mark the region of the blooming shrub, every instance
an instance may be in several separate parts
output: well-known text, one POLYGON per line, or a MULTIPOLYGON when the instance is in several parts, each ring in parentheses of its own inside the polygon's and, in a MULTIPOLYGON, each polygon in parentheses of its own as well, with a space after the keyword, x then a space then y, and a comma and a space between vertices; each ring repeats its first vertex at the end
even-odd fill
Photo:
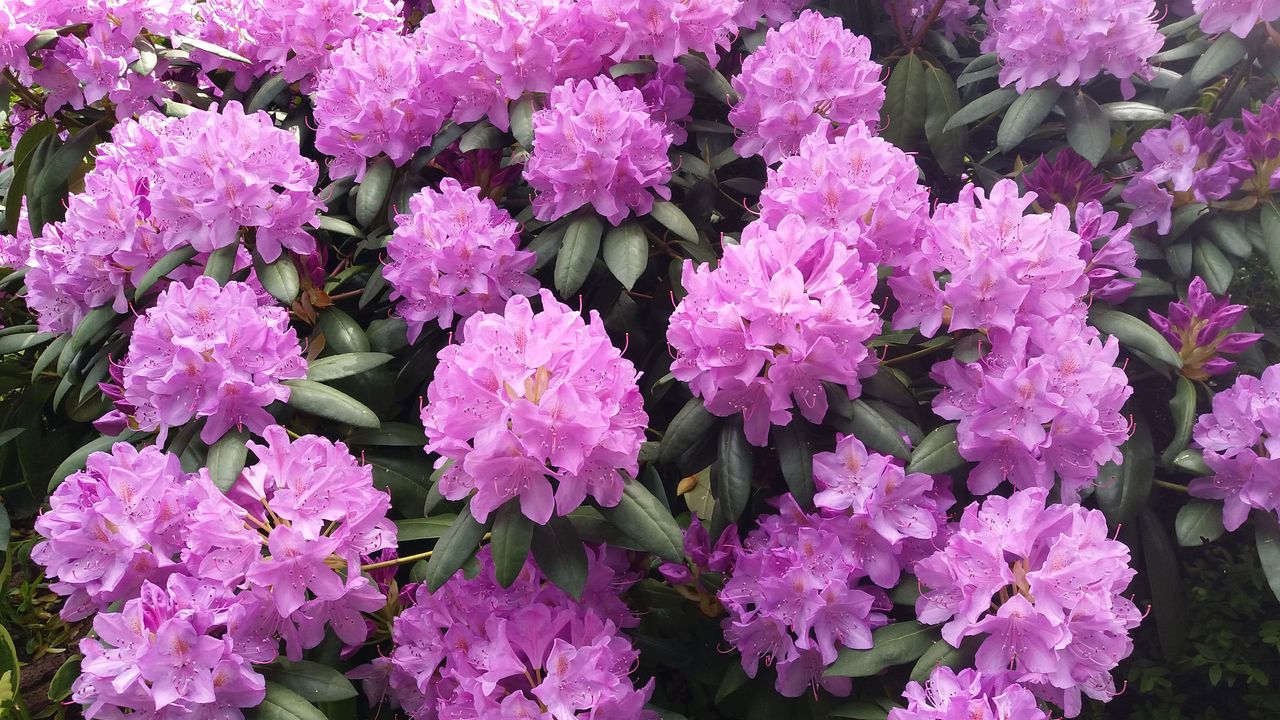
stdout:
POLYGON ((491 0, 12 1, 0 7, 0 554, 0 716, 104 718, 406 718, 931 720, 1268 716, 1266 661, 1280 583, 1276 273, 1280 271, 1280 27, 1274 2, 995 0, 491 0))

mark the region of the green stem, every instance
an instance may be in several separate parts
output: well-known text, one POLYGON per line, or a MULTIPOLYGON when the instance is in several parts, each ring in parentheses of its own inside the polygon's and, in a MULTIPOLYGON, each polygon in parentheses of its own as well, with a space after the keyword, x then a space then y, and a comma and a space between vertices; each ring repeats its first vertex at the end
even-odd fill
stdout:
POLYGON ((1153 479, 1153 485, 1164 488, 1168 490, 1185 493, 1189 491, 1187 486, 1162 480, 1158 479, 1153 479))

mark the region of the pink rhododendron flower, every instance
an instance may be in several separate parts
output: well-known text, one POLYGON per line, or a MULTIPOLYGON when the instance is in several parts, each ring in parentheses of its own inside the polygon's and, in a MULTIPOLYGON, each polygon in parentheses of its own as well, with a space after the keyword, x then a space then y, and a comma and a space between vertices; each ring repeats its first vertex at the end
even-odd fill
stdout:
POLYGON ((1200 27, 1206 33, 1214 34, 1228 31, 1241 38, 1246 38, 1258 24, 1280 19, 1280 0, 1193 0, 1192 5, 1196 13, 1201 13, 1200 27))
POLYGON ((938 0, 884 0, 883 4, 887 12, 906 32, 908 37, 914 38, 926 28, 926 24, 937 7, 936 14, 928 25, 929 28, 939 27, 945 37, 952 40, 959 36, 971 35, 970 20, 978 14, 978 5, 972 0, 943 0, 939 7, 938 0))
POLYGON ((939 666, 933 669, 925 683, 909 682, 904 692, 908 704, 906 708, 895 708, 889 712, 888 720, 1049 720, 1049 716, 1039 707, 1033 694, 1016 683, 1007 684, 1003 682, 1004 674, 993 676, 982 674, 968 667, 958 672, 946 666, 939 666))
POLYGON ((1267 368, 1260 377, 1241 375, 1231 387, 1214 394, 1211 413, 1201 415, 1194 428, 1193 439, 1204 451, 1205 462, 1215 472, 1212 476, 1191 481, 1190 492, 1193 496, 1223 500, 1224 505, 1223 522, 1227 530, 1236 530, 1246 520, 1251 509, 1280 514, 1280 366, 1274 365, 1267 368))
POLYGON ((621 89, 639 89, 646 102, 651 116, 665 124, 665 128, 672 138, 672 144, 677 145, 683 144, 688 136, 683 124, 689 121, 695 98, 685 85, 687 73, 683 66, 676 64, 659 65, 655 73, 640 76, 628 75, 618 78, 617 83, 621 89))

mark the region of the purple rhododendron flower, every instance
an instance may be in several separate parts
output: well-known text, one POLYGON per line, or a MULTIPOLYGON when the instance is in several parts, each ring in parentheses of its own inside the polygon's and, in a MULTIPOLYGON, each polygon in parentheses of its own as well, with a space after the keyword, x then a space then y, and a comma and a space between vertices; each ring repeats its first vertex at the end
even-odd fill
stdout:
POLYGON ((1073 216, 1074 228, 1081 240, 1079 256, 1086 263, 1085 274, 1089 282, 1089 292, 1092 297, 1107 302, 1115 303, 1124 302, 1136 287, 1136 279, 1142 276, 1137 266, 1137 252, 1129 238, 1133 228, 1127 223, 1119 224, 1119 213, 1106 211, 1100 202, 1091 199, 1077 206, 1073 216))
POLYGON ((635 476, 646 419, 633 365, 612 345, 599 316, 592 310, 589 323, 544 290, 540 292, 542 311, 535 314, 525 296, 511 297, 503 314, 479 312, 468 319, 463 328, 464 341, 443 349, 421 415, 428 439, 427 452, 440 454, 440 466, 452 462, 440 478, 440 488, 446 499, 470 498, 470 512, 481 522, 508 500, 518 497, 521 510, 529 519, 544 525, 554 514, 567 515, 590 495, 604 507, 618 504, 625 483, 619 471, 635 476))
POLYGON ((1200 27, 1206 33, 1214 34, 1228 31, 1241 38, 1246 38, 1258 24, 1280 19, 1280 0, 1193 0, 1192 6, 1195 12, 1204 15, 1200 20, 1200 27))
POLYGON ((1023 173, 1021 177, 1028 193, 1036 193, 1036 206, 1043 211, 1051 211, 1054 205, 1066 205, 1073 213, 1080 205, 1093 201, 1100 201, 1115 185, 1096 172, 1090 163, 1070 148, 1065 148, 1052 158, 1045 156, 1023 173))
POLYGON ((1251 509, 1280 514, 1280 364, 1267 367, 1260 378, 1243 375, 1229 388, 1214 394, 1211 413, 1201 415, 1194 428, 1193 439, 1204 451, 1205 462, 1215 472, 1212 476, 1193 480, 1188 489, 1193 496, 1222 500, 1224 504, 1223 523, 1227 530, 1236 530, 1246 520, 1251 509))
POLYGON ((479 188, 463 188, 454 178, 444 178, 437 189, 426 188, 409 199, 409 212, 395 216, 396 229, 387 244, 387 260, 382 273, 393 289, 391 299, 398 300, 395 312, 407 321, 409 341, 415 341, 427 324, 435 320, 442 328, 448 328, 456 316, 464 319, 477 312, 500 312, 511 295, 531 295, 538 289, 538 282, 527 274, 536 260, 534 253, 517 249, 520 229, 510 215, 486 198, 481 198, 479 188))
POLYGON ((861 392, 860 379, 872 375, 875 361, 865 344, 879 332, 881 324, 871 297, 876 284, 875 267, 860 260, 855 250, 836 240, 830 231, 806 224, 798 214, 782 218, 775 230, 758 220, 746 228, 740 245, 725 244, 724 255, 715 269, 685 261, 682 283, 687 292, 670 319, 667 338, 676 355, 670 370, 677 379, 688 383, 694 395, 703 398, 709 412, 722 416, 743 415, 746 438, 758 447, 766 444, 770 426, 789 424, 794 407, 810 422, 821 422, 829 406, 823 382, 833 382, 855 399, 861 392))
POLYGON ((727 116, 740 135, 734 147, 743 158, 758 154, 771 164, 798 151, 802 140, 829 119, 829 132, 839 133, 853 124, 877 125, 885 90, 880 81, 882 66, 870 60, 870 41, 845 29, 839 18, 825 18, 813 10, 806 10, 795 20, 768 31, 764 44, 744 61, 741 73, 732 79, 732 88, 742 96, 727 116))
MULTIPOLYGON (((1280 96, 1262 105, 1256 113, 1244 109, 1241 116, 1243 133, 1228 135, 1228 141, 1238 145, 1238 150, 1253 167, 1253 174, 1246 184, 1251 191, 1260 197, 1268 197, 1273 190, 1280 190, 1280 96)), ((1276 12, 1280 16, 1280 3, 1276 12)))
POLYGON ((622 90, 638 89, 646 101, 649 113, 654 119, 662 122, 671 136, 673 145, 683 144, 689 136, 683 125, 689 121, 695 98, 686 86, 687 72, 680 64, 666 64, 659 66, 654 73, 646 75, 628 75, 618 78, 617 83, 622 90))
POLYGON ((990 676, 966 667, 958 672, 946 666, 938 666, 932 670, 925 683, 909 682, 904 692, 907 708, 895 708, 889 712, 888 720, 1049 720, 1049 715, 1039 707, 1033 694, 1016 683, 1003 682, 1005 674, 990 676))
POLYGON ((1170 302, 1166 316, 1148 311, 1152 323, 1178 352, 1183 362, 1180 372, 1191 380, 1203 380, 1230 372, 1236 364, 1224 358, 1222 354, 1237 354, 1247 349, 1263 337, 1261 333, 1231 331, 1248 309, 1245 305, 1231 304, 1229 296, 1218 298, 1209 291, 1203 279, 1197 276, 1190 282, 1185 302, 1170 302))
POLYGON ((882 0, 887 13, 906 33, 908 37, 916 37, 926 28, 927 21, 929 28, 940 27, 942 33, 947 39, 952 40, 959 36, 971 35, 970 22, 980 10, 974 0, 941 0, 941 6, 938 0, 882 0))
POLYGON ((734 21, 743 28, 754 28, 762 21, 771 26, 776 26, 794 19, 799 12, 807 5, 807 0, 743 0, 740 9, 734 21))

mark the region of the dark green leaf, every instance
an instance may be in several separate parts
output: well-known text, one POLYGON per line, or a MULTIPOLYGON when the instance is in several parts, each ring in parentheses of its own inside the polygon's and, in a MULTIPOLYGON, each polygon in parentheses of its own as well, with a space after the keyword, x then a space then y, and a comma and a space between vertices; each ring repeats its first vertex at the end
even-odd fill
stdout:
POLYGON ((189 245, 182 245, 163 256, 141 277, 134 294, 134 300, 139 299, 161 279, 177 268, 188 262, 197 254, 195 249, 189 245))
POLYGON ((288 380, 283 383, 290 388, 290 396, 287 404, 296 410, 320 417, 360 427, 376 428, 380 425, 377 416, 365 405, 338 390, 311 380, 288 380))
POLYGON ((428 588, 433 592, 438 589, 461 568, 474 554, 486 530, 486 525, 476 521, 467 508, 463 510, 440 538, 433 549, 427 571, 428 588))
POLYGON ((1019 97, 1017 92, 1012 88, 999 88, 970 102, 954 114, 946 123, 943 128, 943 132, 964 127, 1001 111, 1008 107, 1019 97))
POLYGON ((332 702, 355 697, 357 692, 353 684, 338 670, 320 663, 305 661, 291 661, 283 657, 278 659, 272 664, 260 667, 262 674, 269 680, 291 690, 309 703, 332 702))
POLYGON ((1179 376, 1174 397, 1170 401, 1169 405, 1174 423, 1174 437, 1162 454, 1161 460, 1166 465, 1171 464, 1176 456, 1186 448, 1189 442, 1196 417, 1197 401, 1195 389, 1191 381, 1184 377, 1179 376))
POLYGON ((1180 508, 1175 521, 1175 535, 1180 546, 1191 547, 1215 541, 1225 533, 1221 503, 1193 500, 1180 508))
POLYGON ((365 353, 370 350, 368 338, 362 328, 350 315, 335 307, 329 307, 318 315, 318 325, 325 338, 325 348, 337 354, 365 353))
POLYGON ((711 535, 716 538, 729 525, 737 522, 749 501, 754 473, 754 457, 752 449, 743 432, 740 416, 721 424, 718 447, 718 459, 713 469, 715 480, 714 486, 715 506, 711 535))
POLYGON ((526 564, 534 531, 534 524, 524 515, 518 498, 512 498, 496 511, 494 526, 490 544, 497 582, 503 587, 510 587, 526 564))
POLYGON ((1275 514, 1270 512, 1254 512, 1255 537, 1259 560, 1272 592, 1280 600, 1280 525, 1277 521, 1275 514))
POLYGON ((1145 506, 1150 493, 1154 476, 1154 451, 1149 429, 1144 419, 1139 415, 1135 415, 1133 435, 1120 448, 1124 458, 1120 464, 1108 463, 1101 468, 1095 486, 1095 493, 1099 506, 1112 526, 1127 522, 1145 506))
POLYGON ((1212 469, 1208 467, 1203 458, 1202 451, 1194 449, 1187 449, 1178 454, 1174 459, 1172 464, 1176 469, 1189 474, 1197 476, 1208 476, 1214 474, 1212 469))
POLYGON ((0 337, 0 356, 29 349, 51 341, 57 336, 51 333, 28 332, 0 337))
POLYGON ((662 438, 659 454, 659 462, 664 465, 673 465, 692 448, 705 440, 718 419, 708 411, 700 399, 692 397, 676 415, 669 424, 662 438))
POLYGON ((71 696, 73 682, 79 677, 82 656, 78 654, 73 654, 64 661, 52 678, 49 685, 48 694, 49 699, 55 702, 62 702, 71 696))
POLYGON ((1280 279, 1280 208, 1272 201, 1261 206, 1261 227, 1266 249, 1266 254, 1272 270, 1276 277, 1280 279))
POLYGON ((1253 251, 1253 244, 1236 223, 1224 216, 1216 215, 1207 219, 1203 225, 1205 232, 1221 250, 1237 258, 1245 259, 1251 256, 1253 251))
POLYGON ((907 471, 931 474, 944 474, 963 466, 966 461, 960 454, 958 450, 957 430, 958 424, 953 422, 934 429, 912 451, 907 471))
POLYGON ((5 218, 6 234, 12 235, 16 233, 21 213, 22 200, 25 195, 29 177, 35 177, 31 174, 36 150, 49 138, 56 134, 56 127, 52 119, 44 119, 26 130, 13 148, 13 165, 14 173, 5 200, 5 218))
POLYGON ((1113 121, 1130 122, 1162 122, 1168 120, 1169 114, 1159 108, 1145 103, 1126 101, 1120 101, 1103 104, 1101 108, 1108 118, 1113 121))
POLYGON ((1164 106, 1171 109, 1183 106, 1213 80, 1245 57, 1247 49, 1243 40, 1230 33, 1222 33, 1199 58, 1188 73, 1181 78, 1167 94, 1164 101, 1164 106))
POLYGON ((356 192, 354 214, 358 224, 367 228, 372 226, 378 219, 385 205, 390 190, 395 168, 391 160, 386 157, 381 157, 369 166, 356 192))
POLYGON ((277 300, 287 305, 292 303, 298 295, 300 288, 300 280, 298 271, 290 254, 284 252, 275 260, 269 263, 265 262, 255 249, 253 256, 253 264, 256 275, 263 288, 277 300))
POLYGON ((97 140, 97 123, 77 130, 65 144, 61 145, 43 167, 33 169, 35 173, 30 193, 32 197, 44 197, 50 195, 61 185, 67 182, 72 172, 91 151, 97 140))
POLYGON ((899 59, 889 75, 881 115, 881 136, 901 148, 909 148, 922 131, 927 111, 927 89, 924 65, 915 53, 911 52, 899 59))
POLYGON ((554 280, 557 291, 563 298, 568 298, 579 290, 586 279, 599 252, 603 226, 600 218, 593 213, 587 212, 575 219, 567 228, 556 262, 554 280))
POLYGON ((801 507, 811 508, 815 491, 812 462, 813 458, 813 449, 801 422, 795 419, 786 426, 773 426, 772 431, 773 441, 776 448, 781 471, 789 489, 801 507))
POLYGON ((1016 147, 1036 129, 1048 116, 1062 92, 1062 87, 1053 82, 1048 84, 1029 90, 1018 97, 1010 106, 1002 120, 997 133, 997 142, 1001 150, 1006 152, 1016 147))
POLYGON ((911 452, 893 424, 879 412, 865 401, 860 399, 850 402, 850 414, 847 422, 842 422, 843 418, 837 419, 837 425, 844 425, 841 430, 855 436, 869 448, 877 452, 890 455, 905 461, 911 457, 911 452))
POLYGON ((581 538, 568 518, 553 514, 547 525, 534 525, 531 548, 538 567, 549 580, 576 600, 581 599, 587 576, 588 558, 581 538))
POLYGON ((1187 634, 1186 612, 1176 554, 1167 532, 1151 509, 1144 509, 1138 516, 1144 562, 1149 586, 1151 590, 1152 612, 1161 651, 1166 660, 1170 661, 1180 658, 1187 634))
POLYGON ((207 456, 207 464, 212 482, 223 492, 228 491, 239 476, 246 463, 248 452, 246 444, 249 438, 249 432, 232 428, 210 447, 207 456))
POLYGON ((736 662, 731 662, 728 667, 718 687, 715 697, 716 704, 720 704, 727 698, 747 684, 750 679, 742 668, 740 663, 736 662))
POLYGON ((664 505, 644 485, 634 478, 627 478, 623 494, 618 505, 613 507, 601 507, 600 512, 616 527, 646 550, 670 562, 681 562, 683 558, 683 536, 679 526, 664 505))
POLYGON ((513 136, 525 148, 530 150, 533 146, 534 135, 532 123, 532 117, 534 110, 534 98, 532 94, 526 93, 510 106, 510 125, 513 136))
POLYGON ((453 514, 443 514, 422 518, 403 519, 396 521, 397 533, 397 540, 401 543, 419 540, 440 538, 456 520, 457 516, 453 514))
POLYGON ((459 150, 464 153, 479 149, 496 149, 503 146, 503 133, 486 120, 481 120, 466 131, 459 140, 459 150))
POLYGON ((281 74, 276 74, 264 81, 259 87, 245 107, 246 112, 251 114, 267 108, 290 84, 281 74))
POLYGON ((1068 141, 1073 149, 1092 164, 1097 165, 1105 155, 1111 144, 1110 119, 1098 104, 1082 91, 1077 89, 1073 92, 1065 93, 1061 103, 1064 113, 1068 141))
POLYGON ((853 720, 886 720, 889 711, 877 704, 867 701, 856 700, 843 702, 830 710, 827 717, 853 720))
POLYGON ((351 224, 340 219, 326 216, 321 216, 319 223, 319 228, 327 232, 358 238, 363 238, 364 234, 358 228, 351 224))
POLYGON ((970 636, 963 640, 959 649, 953 646, 945 640, 940 639, 931 646, 918 660, 911 673, 910 679, 917 682, 924 683, 935 668, 942 666, 952 668, 961 668, 971 664, 980 643, 980 638, 970 636))
POLYGON ((687 84, 702 91, 712 98, 731 106, 740 98, 727 79, 704 58, 695 54, 687 53, 676 59, 687 71, 687 84))
POLYGON ((356 375, 381 366, 394 359, 392 355, 373 352, 350 352, 342 354, 325 357, 311 362, 307 369, 307 379, 318 382, 325 382, 356 375))
POLYGON ((237 251, 240 245, 238 237, 233 243, 217 249, 210 253, 205 266, 204 275, 211 277, 221 285, 225 285, 234 271, 234 267, 237 251))
POLYGON ((1234 269, 1229 259, 1213 243, 1203 242, 1195 242, 1193 246, 1193 259, 1192 263, 1193 271, 1202 277, 1208 289, 1215 294, 1222 295, 1226 293, 1230 286, 1234 273, 1234 269))
POLYGON ((945 130, 951 118, 961 109, 961 101, 955 83, 944 69, 930 66, 926 71, 926 115, 924 123, 925 136, 941 168, 949 174, 958 174, 963 171, 964 151, 967 133, 963 127, 945 130))
POLYGON ((1124 346, 1141 351, 1146 355, 1161 361, 1174 369, 1182 368, 1182 360, 1163 336, 1143 320, 1118 310, 1094 305, 1089 314, 1090 323, 1101 332, 1114 337, 1124 346))
POLYGON ((615 64, 609 68, 609 73, 612 78, 617 79, 629 75, 642 75, 656 72, 658 69, 658 64, 651 60, 636 60, 615 64))
POLYGON ((633 288, 635 283, 644 272, 647 266, 649 257, 649 244, 642 227, 636 221, 629 221, 618 227, 613 228, 605 235, 603 247, 603 257, 606 265, 623 286, 629 290, 633 288))
POLYGON ((877 629, 873 632, 873 647, 865 650, 842 649, 836 661, 823 673, 827 676, 852 677, 869 677, 888 667, 914 661, 923 655, 937 640, 937 629, 914 621, 908 621, 891 624, 877 629))
POLYGON ((679 207, 668 201, 659 200, 654 202, 650 215, 661 224, 680 238, 691 243, 699 243, 699 238, 696 228, 687 216, 679 207))
POLYGON ((384 422, 377 429, 358 429, 345 438, 345 442, 349 445, 405 447, 423 447, 427 441, 421 425, 416 423, 384 422))

